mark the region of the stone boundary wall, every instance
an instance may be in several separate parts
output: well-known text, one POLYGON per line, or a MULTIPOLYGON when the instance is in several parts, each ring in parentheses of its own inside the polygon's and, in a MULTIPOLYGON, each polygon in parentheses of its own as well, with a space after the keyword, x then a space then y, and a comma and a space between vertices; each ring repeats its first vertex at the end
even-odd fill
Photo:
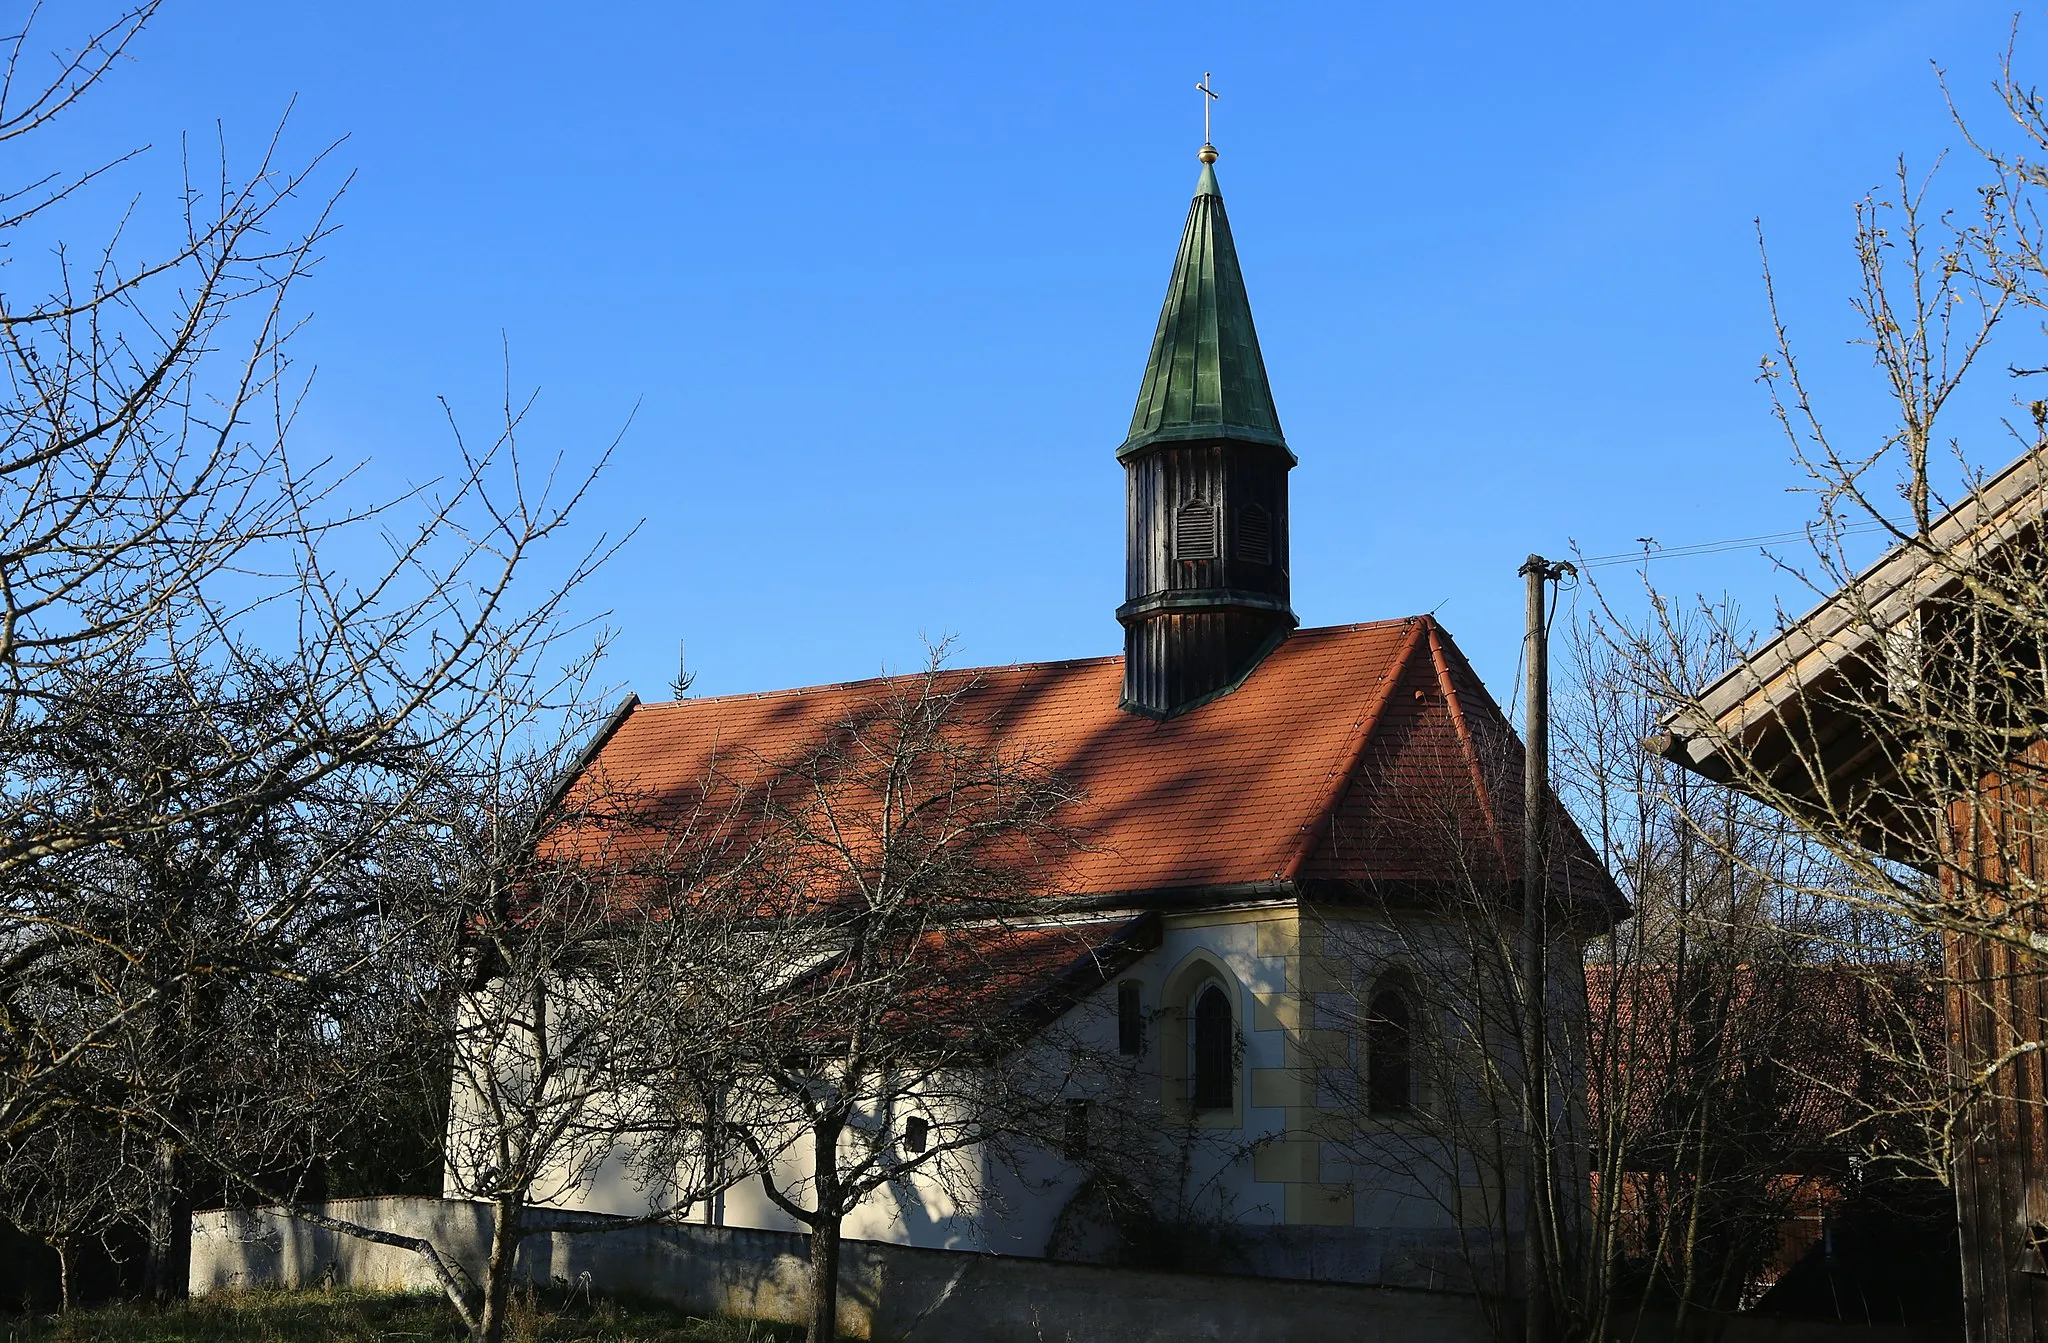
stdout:
MULTIPOLYGON (((840 1332, 877 1343, 1136 1343, 1355 1343, 1493 1343, 1478 1299, 1459 1293, 1218 1274, 1180 1274, 922 1249, 852 1240, 845 1242, 840 1332)), ((533 1282, 668 1302, 695 1313, 800 1323, 806 1296, 808 1240, 795 1233, 696 1226, 611 1229, 613 1218, 552 1211, 521 1247, 517 1268, 533 1282)), ((190 1284, 193 1294, 247 1287, 333 1285, 439 1291, 417 1255, 301 1223, 275 1210, 196 1213, 190 1284)), ((424 1196, 335 1201, 322 1209, 336 1218, 425 1238, 479 1276, 488 1245, 488 1206, 424 1196)), ((1962 1343, 1959 1325, 1874 1326, 1742 1315, 1728 1321, 1723 1343, 1962 1343)), ((1669 1338, 1670 1321, 1652 1317, 1623 1332, 1647 1341, 1669 1338)))
MULTIPOLYGON (((840 1327, 850 1337, 897 1343, 1074 1343, 1113 1338, 1119 1343, 1174 1343, 1211 1339, 1242 1343, 1313 1343, 1369 1337, 1376 1343, 1487 1343, 1491 1338, 1477 1300, 1452 1293, 1228 1276, 1154 1272, 846 1241, 840 1327)), ((794 1233, 695 1226, 602 1230, 609 1218, 547 1213, 550 1228, 526 1239, 517 1262, 521 1274, 535 1282, 666 1301, 693 1312, 800 1323, 806 1295, 808 1238, 794 1233)), ((423 1263, 413 1253, 314 1227, 274 1210, 205 1212, 196 1215, 190 1284, 193 1293, 256 1286, 311 1287, 326 1283, 389 1289, 439 1290, 423 1263)), ((488 1207, 421 1196, 341 1201, 322 1208, 332 1216, 429 1240, 478 1274, 488 1245, 488 1207)))

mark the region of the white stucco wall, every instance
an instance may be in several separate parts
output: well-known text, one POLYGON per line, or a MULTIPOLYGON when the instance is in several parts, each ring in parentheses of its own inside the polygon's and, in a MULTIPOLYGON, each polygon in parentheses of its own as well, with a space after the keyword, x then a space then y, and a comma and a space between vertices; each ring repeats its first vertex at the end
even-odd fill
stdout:
MULTIPOLYGON (((1136 1063, 1166 1113, 1187 1100, 1186 1030, 1173 1019, 1187 1011, 1200 984, 1213 976, 1229 987, 1242 1043, 1235 1109, 1196 1116, 1183 1188, 1154 1192, 1189 1215, 1249 1228, 1306 1225, 1413 1230, 1453 1230, 1482 1195, 1451 1152, 1391 1123, 1368 1120, 1342 1145, 1316 1139, 1317 1080, 1302 1051, 1310 1037, 1355 1059, 1355 1046, 1318 1015, 1318 993, 1365 991, 1391 966, 1425 977, 1431 940, 1459 936, 1453 929, 1359 919, 1318 929, 1289 902, 1167 916, 1159 945, 1116 978, 1137 982, 1147 1022, 1144 1051, 1136 1063), (1317 955, 1302 955, 1304 937, 1318 941, 1317 955)), ((1030 1256, 1043 1254, 1057 1222, 1082 1182, 1084 1170, 1051 1151, 1031 1149, 1001 1160, 978 1150, 950 1154, 944 1178, 920 1171, 876 1190, 844 1223, 847 1237, 934 1249, 961 1249, 1030 1256)), ((574 1186, 545 1186, 544 1201, 566 1208, 637 1215, 649 1207, 626 1159, 614 1152, 574 1186)), ((1046 1045, 1113 1057, 1117 1047, 1117 982, 1088 993, 1048 1034, 1046 1045)), ((692 1222, 779 1231, 800 1229, 750 1178, 692 1214, 692 1222)), ((787 1142, 776 1176, 784 1188, 802 1185, 809 1168, 808 1140, 787 1142)), ((1456 1030, 1456 1011, 1423 1022, 1421 1040, 1456 1030)), ((1097 1150, 1097 1163, 1115 1164, 1116 1154, 1097 1150)), ((935 1128, 947 1127, 946 1114, 933 1112, 935 1128)), ((1073 1096, 1089 1096, 1087 1083, 1076 1083, 1073 1096)))

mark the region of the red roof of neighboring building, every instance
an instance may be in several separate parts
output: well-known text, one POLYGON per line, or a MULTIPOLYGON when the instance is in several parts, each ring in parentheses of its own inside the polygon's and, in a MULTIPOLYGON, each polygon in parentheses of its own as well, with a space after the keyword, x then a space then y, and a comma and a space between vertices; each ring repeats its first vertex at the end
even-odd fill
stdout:
MULTIPOLYGON (((1236 691, 1162 722, 1119 709, 1124 660, 1114 657, 943 672, 947 687, 965 686, 960 709, 967 730, 1030 749, 1086 796, 1073 823, 1087 833, 1089 846, 1069 859, 1062 884, 1076 895, 1145 892, 1304 880, 1425 882, 1443 876, 1453 841, 1497 874, 1513 877, 1519 858, 1521 751, 1507 721, 1440 625, 1425 616, 1298 631, 1275 648, 1236 691)), ((801 752, 859 709, 913 676, 636 706, 620 720, 584 771, 612 789, 685 811, 710 777, 739 778, 801 752)), ((1620 896, 1575 828, 1565 824, 1559 869, 1583 900, 1621 910, 1620 896)))
POLYGON ((1804 1146, 1814 1155, 1831 1155, 1843 1164, 1867 1147, 1873 1124, 1909 1125, 1916 1120, 1915 1080, 1938 1073, 1944 1053, 1943 994, 1937 973, 1928 965, 1898 961, 1718 966, 1702 961, 1686 971, 1668 962, 1587 964, 1586 1083, 1600 1123, 1643 1151, 1717 1105, 1726 1116, 1767 1097, 1768 1111, 1745 1115, 1745 1122, 1769 1125, 1772 1136, 1754 1143, 1752 1156, 1765 1157, 1804 1146), (1744 1087, 1744 1075, 1762 1075, 1769 1083, 1744 1087))

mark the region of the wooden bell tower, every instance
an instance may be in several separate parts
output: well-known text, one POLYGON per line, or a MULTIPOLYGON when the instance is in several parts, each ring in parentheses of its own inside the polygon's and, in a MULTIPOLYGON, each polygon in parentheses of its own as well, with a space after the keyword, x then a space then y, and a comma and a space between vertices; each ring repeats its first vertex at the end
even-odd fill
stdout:
POLYGON ((1231 691, 1299 624, 1291 608, 1289 579, 1288 473, 1296 461, 1280 430, 1213 164, 1218 152, 1206 142, 1199 153, 1202 166, 1128 436, 1116 455, 1127 471, 1127 586, 1117 617, 1125 630, 1124 709, 1149 716, 1167 718, 1231 691))

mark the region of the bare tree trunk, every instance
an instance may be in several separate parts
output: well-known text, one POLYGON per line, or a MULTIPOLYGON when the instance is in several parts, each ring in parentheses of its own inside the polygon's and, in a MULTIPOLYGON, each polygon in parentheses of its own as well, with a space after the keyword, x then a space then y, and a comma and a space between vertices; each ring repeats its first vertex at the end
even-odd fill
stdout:
POLYGON ((483 1307, 473 1335, 479 1343, 502 1343, 506 1317, 517 1251, 523 1232, 522 1202, 517 1195, 501 1195, 494 1205, 492 1245, 485 1275, 483 1307))
POLYGON ((69 1311, 73 1304, 71 1243, 68 1238, 55 1241, 52 1246, 58 1257, 60 1296, 60 1313, 69 1311))
POLYGON ((162 1305, 181 1300, 188 1296, 191 1244, 192 1199, 186 1184, 185 1163, 174 1141, 164 1139, 157 1141, 151 1181, 148 1245, 144 1268, 143 1292, 146 1299, 162 1305))
POLYGON ((836 1215, 821 1215, 811 1231, 811 1310, 806 1343, 834 1343, 837 1337, 836 1319, 841 1253, 841 1219, 836 1215))
POLYGON ((839 1169, 839 1138, 843 1125, 834 1117, 819 1120, 812 1127, 816 1219, 811 1227, 811 1308, 806 1343, 834 1343, 837 1338, 837 1304, 841 1257, 841 1233, 844 1202, 839 1169))

